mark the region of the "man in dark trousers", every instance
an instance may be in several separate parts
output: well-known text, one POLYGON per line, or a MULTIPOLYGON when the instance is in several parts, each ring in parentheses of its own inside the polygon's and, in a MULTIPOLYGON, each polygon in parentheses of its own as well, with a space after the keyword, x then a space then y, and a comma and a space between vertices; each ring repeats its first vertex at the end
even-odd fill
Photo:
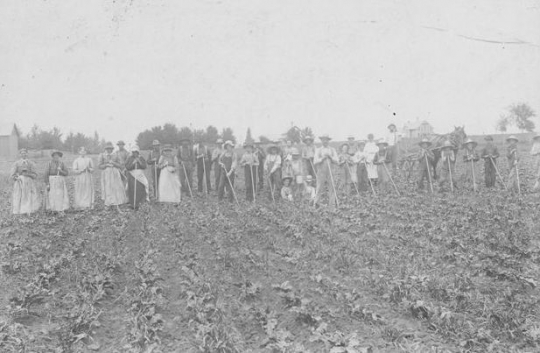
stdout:
POLYGON ((266 154, 262 146, 261 142, 257 143, 255 143, 255 151, 258 157, 258 160, 259 164, 257 168, 258 168, 256 173, 257 173, 259 188, 257 189, 262 190, 264 185, 264 163, 266 158, 266 154))
POLYGON ((180 166, 179 174, 182 187, 182 192, 186 195, 192 195, 192 178, 194 162, 194 154, 193 149, 191 145, 191 140, 187 139, 180 139, 180 146, 177 153, 177 158, 179 162, 180 166))
POLYGON ((150 167, 152 183, 153 194, 156 199, 158 198, 158 189, 160 172, 161 172, 160 168, 157 168, 161 154, 160 142, 157 140, 152 141, 152 149, 149 154, 147 159, 147 163, 150 167))
POLYGON ((497 174, 497 169, 496 164, 499 157, 499 153, 497 148, 493 142, 493 139, 490 135, 485 137, 486 144, 481 153, 481 157, 485 160, 484 161, 485 183, 486 187, 491 188, 495 186, 497 174))

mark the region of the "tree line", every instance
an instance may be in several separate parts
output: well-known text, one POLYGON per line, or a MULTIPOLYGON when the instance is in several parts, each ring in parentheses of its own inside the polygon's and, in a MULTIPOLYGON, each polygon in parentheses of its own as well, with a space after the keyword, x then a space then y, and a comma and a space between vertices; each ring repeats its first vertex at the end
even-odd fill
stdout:
POLYGON ((70 151, 74 153, 81 147, 85 147, 89 153, 98 153, 102 151, 105 145, 106 141, 100 137, 98 133, 94 132, 93 136, 88 136, 82 133, 77 133, 71 132, 65 136, 58 127, 54 127, 49 130, 43 129, 35 124, 27 135, 21 134, 19 138, 19 144, 20 148, 70 151))
POLYGON ((220 134, 217 128, 211 125, 203 129, 192 129, 186 126, 178 128, 175 124, 167 123, 162 126, 156 126, 139 133, 135 141, 141 150, 151 149, 153 140, 157 140, 162 144, 169 144, 176 146, 180 140, 185 139, 196 142, 202 142, 208 144, 215 144, 220 137, 223 141, 230 140, 236 143, 236 138, 233 131, 230 127, 223 128, 220 134))

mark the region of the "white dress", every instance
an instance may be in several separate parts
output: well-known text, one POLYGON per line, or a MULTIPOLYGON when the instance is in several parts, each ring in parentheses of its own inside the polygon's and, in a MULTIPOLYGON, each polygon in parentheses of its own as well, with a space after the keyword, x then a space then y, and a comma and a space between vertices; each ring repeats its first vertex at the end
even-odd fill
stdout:
POLYGON ((178 164, 177 157, 169 157, 161 156, 158 163, 160 167, 162 167, 159 179, 159 189, 158 187, 159 202, 172 203, 179 203, 181 200, 181 186, 179 176, 177 172, 178 164))
POLYGON ((75 186, 74 195, 74 207, 77 209, 83 209, 92 208, 95 200, 94 186, 92 174, 93 168, 94 168, 92 159, 88 157, 84 157, 80 156, 73 163, 73 171, 75 175, 74 186, 75 186))
POLYGON ((364 148, 364 154, 366 161, 367 170, 368 178, 373 179, 374 179, 378 178, 377 167, 373 162, 377 153, 378 153, 379 149, 377 145, 373 142, 367 142, 364 148))
POLYGON ((41 205, 41 200, 35 179, 31 177, 20 175, 25 170, 34 173, 35 165, 33 162, 26 160, 19 160, 13 165, 11 173, 12 178, 16 178, 13 188, 12 207, 12 214, 29 214, 38 211, 41 205))

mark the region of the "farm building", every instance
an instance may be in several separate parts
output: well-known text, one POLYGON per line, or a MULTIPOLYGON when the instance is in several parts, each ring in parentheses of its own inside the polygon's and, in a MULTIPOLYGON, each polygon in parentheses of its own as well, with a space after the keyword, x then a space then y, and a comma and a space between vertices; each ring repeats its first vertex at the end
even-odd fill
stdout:
POLYGON ((17 158, 19 145, 19 131, 15 124, 0 123, 0 160, 14 160, 17 158))
POLYGON ((421 121, 417 119, 416 121, 412 122, 408 121, 403 127, 401 131, 401 135, 405 138, 421 138, 433 134, 433 128, 431 124, 425 120, 421 121))

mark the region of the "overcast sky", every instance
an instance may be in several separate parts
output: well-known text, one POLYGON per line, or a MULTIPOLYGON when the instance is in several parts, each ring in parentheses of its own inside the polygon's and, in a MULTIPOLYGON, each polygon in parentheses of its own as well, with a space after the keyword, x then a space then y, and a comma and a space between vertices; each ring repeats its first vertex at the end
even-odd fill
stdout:
POLYGON ((47 128, 57 126, 65 131, 91 133, 95 130, 107 139, 133 141, 139 131, 168 122, 202 128, 210 124, 220 128, 231 126, 242 141, 248 126, 255 135, 277 136, 293 124, 301 127, 311 126, 316 133, 328 133, 340 140, 352 133, 363 139, 368 132, 383 134, 390 121, 402 125, 408 120, 425 119, 431 122, 437 132, 449 132, 454 125, 465 125, 467 133, 493 132, 496 119, 513 102, 527 102, 540 115, 540 1, 501 0, 407 0, 395 1, 373 0, 181 0, 79 0, 0 0, 0 120, 15 121, 26 133, 34 123, 47 128))

